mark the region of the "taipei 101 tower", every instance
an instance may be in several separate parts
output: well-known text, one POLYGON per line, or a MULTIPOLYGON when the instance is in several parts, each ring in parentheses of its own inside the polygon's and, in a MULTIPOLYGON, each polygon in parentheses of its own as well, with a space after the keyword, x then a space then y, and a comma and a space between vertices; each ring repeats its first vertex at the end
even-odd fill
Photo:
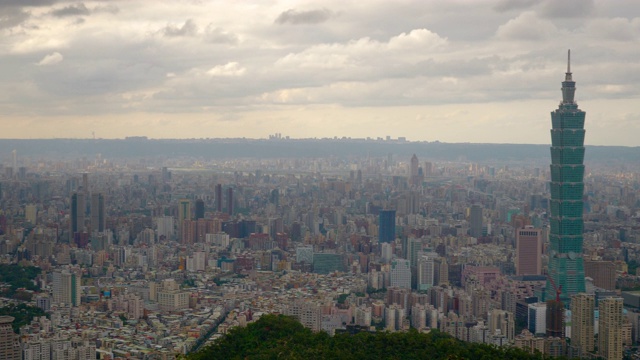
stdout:
POLYGON ((562 101, 557 109, 551 113, 552 124, 551 135, 551 181, 550 186, 551 194, 550 207, 551 213, 550 220, 548 276, 552 281, 548 280, 546 289, 547 299, 552 298, 555 286, 561 293, 561 300, 566 303, 570 296, 585 291, 585 278, 582 254, 583 250, 583 218, 584 164, 585 112, 579 109, 574 97, 575 93, 575 83, 572 78, 569 51, 568 58, 567 70, 562 86, 562 101))

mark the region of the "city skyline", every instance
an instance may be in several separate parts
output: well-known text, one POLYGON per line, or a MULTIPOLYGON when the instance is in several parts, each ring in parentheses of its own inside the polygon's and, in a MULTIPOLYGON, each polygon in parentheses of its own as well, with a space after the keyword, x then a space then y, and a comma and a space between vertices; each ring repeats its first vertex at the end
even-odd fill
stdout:
POLYGON ((405 137, 411 141, 548 144, 547 111, 554 90, 548 86, 563 66, 563 52, 570 46, 575 55, 574 68, 580 74, 581 98, 589 108, 591 129, 586 145, 613 145, 636 146, 640 114, 635 106, 640 89, 635 78, 640 28, 640 4, 630 1, 510 1, 406 2, 399 4, 386 2, 352 3, 324 2, 322 8, 311 2, 285 1, 262 3, 143 2, 49 1, 7 1, 0 5, 0 60, 6 73, 0 89, 5 101, 0 104, 3 115, 3 138, 120 138, 139 135, 160 138, 240 137, 265 138, 276 131, 297 138, 330 137, 405 137))

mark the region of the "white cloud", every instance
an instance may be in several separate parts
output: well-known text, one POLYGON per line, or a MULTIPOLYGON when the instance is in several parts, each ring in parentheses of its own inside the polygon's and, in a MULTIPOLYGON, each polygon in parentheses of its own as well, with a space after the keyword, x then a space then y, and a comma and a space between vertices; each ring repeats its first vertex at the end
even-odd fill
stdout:
POLYGON ((246 68, 242 67, 236 62, 229 62, 228 64, 216 66, 207 71, 207 74, 211 76, 232 77, 241 76, 245 74, 246 68))
POLYGON ((58 52, 54 52, 45 56, 41 61, 37 63, 37 65, 42 66, 52 65, 57 64, 63 61, 64 58, 63 55, 58 52))
POLYGON ((512 40, 535 41, 539 41, 548 39, 554 34, 558 32, 557 28, 551 21, 538 18, 534 12, 524 12, 515 18, 500 26, 495 34, 499 39, 512 40))

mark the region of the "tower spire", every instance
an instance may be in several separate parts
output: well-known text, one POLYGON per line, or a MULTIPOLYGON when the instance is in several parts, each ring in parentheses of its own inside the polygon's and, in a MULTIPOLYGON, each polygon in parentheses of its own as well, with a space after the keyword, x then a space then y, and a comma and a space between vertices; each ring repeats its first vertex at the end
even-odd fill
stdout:
POLYGON ((565 75, 565 81, 572 81, 572 75, 570 65, 570 59, 571 61, 570 54, 570 48, 568 51, 567 67, 567 71, 565 75))

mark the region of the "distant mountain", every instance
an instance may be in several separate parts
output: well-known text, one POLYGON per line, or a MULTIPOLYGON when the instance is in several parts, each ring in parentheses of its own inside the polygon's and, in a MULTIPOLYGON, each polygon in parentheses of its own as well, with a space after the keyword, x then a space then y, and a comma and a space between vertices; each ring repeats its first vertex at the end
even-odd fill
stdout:
MULTIPOLYGON (((147 139, 142 137, 123 139, 38 139, 34 140, 0 139, 0 159, 10 159, 12 149, 17 151, 18 156, 65 158, 77 158, 86 157, 91 159, 100 154, 105 158, 175 157, 182 156, 198 157, 206 159, 217 158, 283 158, 302 157, 306 158, 363 156, 384 157, 391 154, 397 158, 408 158, 415 153, 422 160, 448 161, 493 162, 525 161, 548 162, 550 156, 549 145, 452 143, 430 142, 410 142, 349 139, 288 139, 276 140, 254 139, 147 139)), ((640 147, 602 146, 587 146, 585 162, 615 161, 620 162, 640 162, 640 147)))

